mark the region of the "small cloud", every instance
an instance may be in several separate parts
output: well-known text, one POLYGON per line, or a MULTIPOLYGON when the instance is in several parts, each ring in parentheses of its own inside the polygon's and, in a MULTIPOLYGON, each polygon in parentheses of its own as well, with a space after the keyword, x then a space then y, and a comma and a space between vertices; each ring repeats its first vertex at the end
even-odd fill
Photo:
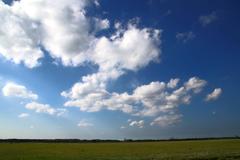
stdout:
POLYGON ((38 95, 27 89, 25 86, 17 84, 12 82, 8 82, 8 84, 7 82, 3 88, 2 87, 2 92, 4 96, 9 97, 16 97, 24 99, 30 99, 34 100, 38 99, 38 95))
POLYGON ((185 32, 177 33, 176 36, 177 40, 182 41, 184 43, 188 42, 188 41, 192 40, 197 36, 191 31, 187 32, 185 32))
POLYGON ((54 108, 52 107, 48 104, 43 104, 35 102, 30 102, 32 103, 27 103, 25 106, 26 109, 33 110, 38 113, 45 113, 51 115, 62 116, 65 112, 66 114, 67 110, 63 108, 54 108))
POLYGON ((214 91, 206 96, 205 100, 208 101, 210 101, 218 99, 219 97, 222 93, 222 89, 221 88, 218 88, 214 89, 214 91))
POLYGON ((173 88, 177 87, 178 83, 180 80, 179 78, 174 78, 176 79, 170 79, 170 80, 167 84, 168 89, 169 88, 173 88))
POLYGON ((79 127, 90 127, 94 125, 86 120, 81 120, 78 124, 79 127))
POLYGON ((98 0, 94 0, 94 2, 95 6, 99 7, 100 5, 100 4, 98 0))
POLYGON ((207 85, 207 81, 200 79, 197 77, 193 77, 189 79, 188 82, 185 83, 184 86, 186 89, 187 90, 193 90, 194 93, 198 93, 202 91, 200 90, 204 89, 202 88, 207 85))
POLYGON ((125 126, 121 126, 120 129, 125 129, 126 127, 125 126))
POLYGON ((29 114, 27 113, 22 113, 18 115, 18 118, 24 118, 29 117, 29 114))
POLYGON ((32 125, 31 124, 30 129, 34 129, 35 127, 36 126, 32 125))
POLYGON ((143 128, 144 126, 144 120, 140 120, 138 121, 131 121, 129 124, 129 126, 133 126, 131 127, 135 126, 139 128, 143 128))
POLYGON ((213 11, 213 12, 207 15, 203 15, 199 17, 199 21, 203 27, 204 27, 210 24, 216 20, 217 20, 217 15, 215 11, 213 11))
POLYGON ((162 127, 164 127, 168 126, 173 125, 180 122, 182 117, 182 115, 180 114, 168 114, 170 115, 166 115, 160 116, 155 119, 154 120, 150 125, 152 126, 155 125, 162 127))

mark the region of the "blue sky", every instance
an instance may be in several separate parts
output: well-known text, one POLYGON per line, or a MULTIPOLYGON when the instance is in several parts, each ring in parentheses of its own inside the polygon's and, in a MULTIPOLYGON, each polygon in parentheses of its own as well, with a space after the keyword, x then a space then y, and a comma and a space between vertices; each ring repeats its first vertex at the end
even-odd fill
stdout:
POLYGON ((238 1, 170 1, 166 0, 124 1, 114 1, 104 0, 94 1, 62 0, 58 3, 42 0, 35 2, 28 0, 22 0, 17 2, 5 1, 0 2, 0 69, 0 138, 73 138, 92 139, 96 138, 111 139, 134 138, 134 139, 151 138, 233 136, 240 135, 239 80, 240 24, 237 20, 240 15, 238 1))

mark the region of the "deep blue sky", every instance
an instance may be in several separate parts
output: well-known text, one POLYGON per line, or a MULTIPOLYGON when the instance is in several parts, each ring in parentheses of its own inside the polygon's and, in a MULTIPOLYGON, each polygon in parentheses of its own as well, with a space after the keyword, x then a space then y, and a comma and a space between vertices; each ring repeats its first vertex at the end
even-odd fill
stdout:
MULTIPOLYGON (((147 138, 194 137, 229 136, 240 135, 240 105, 239 96, 240 84, 239 86, 240 76, 239 72, 240 64, 240 31, 239 33, 240 24, 239 20, 240 14, 239 8, 240 2, 236 0, 217 0, 210 1, 206 0, 196 1, 187 0, 183 1, 165 0, 141 0, 143 1, 134 0, 130 1, 126 0, 117 1, 101 0, 99 2, 100 6, 94 7, 90 6, 87 11, 87 15, 108 19, 110 23, 110 29, 102 32, 99 36, 112 34, 113 30, 113 26, 115 22, 120 22, 125 25, 131 20, 139 18, 138 28, 147 28, 162 29, 161 40, 161 51, 159 63, 150 62, 147 66, 142 68, 136 72, 130 71, 108 84, 108 91, 121 93, 124 92, 131 94, 133 89, 141 85, 148 84, 153 81, 162 81, 167 82, 172 78, 180 78, 182 83, 186 81, 191 77, 196 76, 207 81, 207 85, 201 93, 193 97, 189 105, 182 104, 178 107, 180 112, 183 116, 181 122, 173 125, 163 127, 148 125, 153 120, 149 117, 142 117, 134 116, 118 111, 102 110, 98 112, 84 112, 79 110, 79 108, 67 108, 68 112, 62 117, 52 116, 47 114, 37 113, 31 110, 27 110, 21 102, 26 101, 19 98, 7 97, 1 93, 0 98, 0 138, 115 138, 119 139, 124 138, 147 138), (207 102, 203 98, 216 88, 221 88, 223 92, 221 96, 216 100, 207 102), (205 16, 215 13, 216 18, 210 23, 203 27, 199 20, 199 16, 205 16), (139 121, 144 119, 145 123, 143 128, 129 126, 127 119, 139 121), (178 33, 188 33, 191 32, 195 35, 184 43, 182 39, 175 38, 178 33), (86 120, 94 126, 82 127, 78 127, 77 125, 80 120, 86 120), (30 115, 25 118, 17 118, 22 113, 27 113, 30 115), (119 128, 122 126, 126 127, 123 129, 119 128)), ((98 72, 97 66, 89 65, 74 67, 53 64, 53 58, 46 54, 44 58, 40 60, 42 64, 39 66, 31 69, 21 64, 15 64, 1 56, 0 63, 0 87, 2 88, 9 81, 26 86, 30 90, 39 95, 38 101, 44 104, 48 104, 54 107, 62 107, 66 99, 60 96, 61 91, 70 89, 74 83, 80 81, 82 76, 98 72)))

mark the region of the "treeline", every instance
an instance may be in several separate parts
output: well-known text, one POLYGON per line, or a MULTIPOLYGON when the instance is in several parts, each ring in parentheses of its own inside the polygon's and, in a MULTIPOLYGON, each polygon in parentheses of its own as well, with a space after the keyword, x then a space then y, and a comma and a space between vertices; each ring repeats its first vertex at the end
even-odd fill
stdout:
POLYGON ((118 143, 125 142, 152 142, 171 141, 184 141, 203 140, 214 140, 233 139, 240 139, 239 135, 234 137, 217 137, 199 138, 179 138, 161 139, 130 139, 116 140, 108 139, 110 140, 98 139, 93 139, 89 140, 81 139, 0 139, 0 143, 101 143, 99 142, 104 143, 104 142, 108 143, 115 142, 113 143, 120 142, 118 143))

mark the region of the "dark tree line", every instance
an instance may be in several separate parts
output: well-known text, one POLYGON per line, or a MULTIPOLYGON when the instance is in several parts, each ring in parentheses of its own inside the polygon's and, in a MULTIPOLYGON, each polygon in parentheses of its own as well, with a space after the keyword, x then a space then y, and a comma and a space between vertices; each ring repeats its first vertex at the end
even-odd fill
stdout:
POLYGON ((126 139, 120 140, 108 139, 110 140, 96 139, 89 140, 81 139, 0 139, 0 143, 101 143, 99 142, 104 143, 104 142, 108 143, 115 142, 113 143, 119 142, 117 143, 126 142, 152 142, 171 141, 183 141, 202 140, 213 140, 232 139, 240 139, 239 135, 234 137, 218 137, 200 138, 179 138, 161 139, 126 139))

